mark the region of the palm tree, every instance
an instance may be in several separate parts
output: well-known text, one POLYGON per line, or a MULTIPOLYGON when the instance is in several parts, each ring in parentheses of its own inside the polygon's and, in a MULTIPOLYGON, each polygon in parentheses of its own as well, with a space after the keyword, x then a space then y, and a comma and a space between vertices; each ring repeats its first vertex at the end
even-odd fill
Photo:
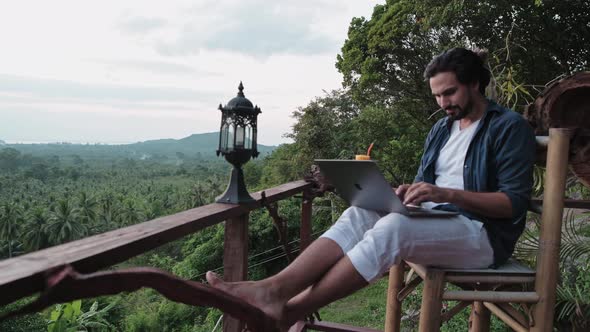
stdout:
POLYGON ((193 208, 198 207, 204 205, 205 199, 205 186, 200 182, 196 182, 198 183, 194 184, 191 190, 190 194, 191 200, 191 204, 190 208, 193 208))
POLYGON ((116 214, 116 210, 114 204, 114 198, 112 193, 108 192, 101 200, 99 208, 99 219, 101 223, 105 228, 105 230, 110 230, 116 214))
POLYGON ((78 198, 78 206, 80 215, 85 223, 88 225, 93 224, 97 219, 97 208, 98 204, 94 197, 90 196, 85 192, 81 192, 78 198))
POLYGON ((48 234, 44 231, 49 221, 49 217, 44 209, 40 207, 36 207, 30 214, 28 218, 28 222, 25 224, 23 232, 23 242, 27 250, 33 251, 41 249, 46 247, 49 245, 49 241, 48 234))
POLYGON ((131 225, 136 224, 144 220, 144 216, 142 212, 137 207, 134 200, 128 199, 123 202, 122 210, 121 208, 120 216, 121 222, 125 225, 131 225))
POLYGON ((58 201, 56 209, 50 217, 50 223, 44 227, 46 232, 49 234, 49 240, 54 244, 58 244, 71 241, 82 237, 86 235, 88 230, 86 225, 83 224, 78 209, 74 208, 66 198, 58 201))
POLYGON ((18 205, 13 203, 8 203, 3 205, 0 209, 0 237, 8 243, 8 247, 9 259, 13 254, 13 243, 17 235, 19 229, 23 220, 22 211, 18 205))

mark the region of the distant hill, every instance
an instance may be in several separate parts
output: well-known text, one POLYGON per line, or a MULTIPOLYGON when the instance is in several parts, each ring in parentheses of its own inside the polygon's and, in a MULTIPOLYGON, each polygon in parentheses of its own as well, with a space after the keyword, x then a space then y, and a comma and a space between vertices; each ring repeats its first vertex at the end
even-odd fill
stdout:
MULTIPOLYGON (((152 140, 126 145, 127 148, 137 152, 149 154, 163 154, 164 152, 176 154, 176 152, 180 152, 188 156, 194 155, 196 153, 200 153, 205 155, 214 154, 218 147, 219 141, 219 134, 215 132, 213 133, 194 134, 192 135, 178 140, 172 139, 168 139, 152 140)), ((273 151, 277 146, 269 146, 258 144, 257 147, 259 152, 264 155, 273 151)))
MULTIPOLYGON (((215 152, 218 147, 219 134, 217 132, 209 133, 196 134, 180 139, 161 139, 121 145, 91 144, 54 143, 44 144, 7 144, 2 147, 12 147, 22 152, 20 153, 42 156, 66 156, 77 155, 85 159, 101 158, 108 157, 128 157, 134 159, 142 159, 158 157, 173 158, 177 158, 180 153, 189 158, 199 157, 208 159, 215 157, 215 152)), ((258 150, 262 157, 273 151, 277 146, 258 145, 258 150)))
POLYGON ((0 141, 0 145, 5 145, 6 144, 5 141, 1 140, 0 141))

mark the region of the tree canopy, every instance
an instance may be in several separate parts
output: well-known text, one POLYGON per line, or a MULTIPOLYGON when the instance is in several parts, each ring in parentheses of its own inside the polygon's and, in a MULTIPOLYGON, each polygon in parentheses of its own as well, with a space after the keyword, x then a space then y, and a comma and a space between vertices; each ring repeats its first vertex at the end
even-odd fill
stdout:
MULTIPOLYGON (((351 90, 356 101, 363 105, 372 104, 391 105, 407 99, 419 104, 435 106, 422 77, 422 72, 433 56, 450 47, 460 46, 485 48, 491 52, 489 63, 497 82, 503 82, 507 80, 525 84, 528 94, 534 94, 533 86, 541 86, 561 74, 567 74, 589 67, 590 53, 587 46, 590 42, 590 2, 583 0, 536 0, 498 0, 469 1, 461 0, 420 0, 388 0, 385 4, 375 6, 371 19, 355 18, 350 24, 348 36, 337 59, 336 68, 344 75, 343 86, 351 90)), ((424 114, 418 111, 417 116, 424 114)))

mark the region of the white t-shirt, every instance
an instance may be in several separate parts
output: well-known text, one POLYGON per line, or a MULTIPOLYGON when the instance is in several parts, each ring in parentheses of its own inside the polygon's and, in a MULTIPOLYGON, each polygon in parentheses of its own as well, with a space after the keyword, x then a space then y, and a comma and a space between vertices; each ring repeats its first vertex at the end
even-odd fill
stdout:
MULTIPOLYGON (((452 125, 449 139, 440 151, 435 166, 435 185, 439 187, 464 190, 464 185, 463 172, 466 154, 470 143, 474 135, 480 120, 474 122, 464 129, 460 129, 460 120, 455 120, 452 125)), ((424 202, 423 206, 430 208, 443 203, 424 202)))

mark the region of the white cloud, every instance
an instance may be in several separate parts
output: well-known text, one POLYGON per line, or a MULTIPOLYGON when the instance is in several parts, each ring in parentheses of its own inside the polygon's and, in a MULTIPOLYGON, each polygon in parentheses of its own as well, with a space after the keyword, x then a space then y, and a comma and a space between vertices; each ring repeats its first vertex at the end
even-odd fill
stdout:
POLYGON ((299 106, 304 106, 323 91, 339 88, 341 79, 334 66, 335 58, 345 38, 349 23, 353 16, 369 16, 377 2, 353 0, 248 1, 218 0, 184 1, 106 0, 94 2, 70 0, 41 1, 23 0, 4 3, 0 12, 0 46, 2 53, 0 64, 0 139, 11 141, 27 140, 80 141, 133 141, 157 138, 180 138, 198 132, 217 131, 219 116, 216 107, 234 97, 240 80, 244 82, 246 96, 263 109, 259 119, 259 138, 263 144, 277 144, 285 141, 283 134, 290 131, 293 120, 289 115, 299 106))

